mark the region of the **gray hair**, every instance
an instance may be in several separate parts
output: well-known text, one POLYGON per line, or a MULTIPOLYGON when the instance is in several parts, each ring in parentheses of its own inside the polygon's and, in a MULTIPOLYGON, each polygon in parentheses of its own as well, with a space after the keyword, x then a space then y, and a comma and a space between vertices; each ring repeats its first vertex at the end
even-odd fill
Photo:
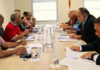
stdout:
POLYGON ((15 12, 11 15, 10 19, 11 17, 11 21, 15 21, 16 18, 18 18, 19 13, 15 12))
POLYGON ((4 18, 0 13, 0 18, 4 20, 4 18))
POLYGON ((83 15, 85 14, 89 15, 90 14, 88 10, 86 8, 82 7, 77 10, 80 10, 83 15))

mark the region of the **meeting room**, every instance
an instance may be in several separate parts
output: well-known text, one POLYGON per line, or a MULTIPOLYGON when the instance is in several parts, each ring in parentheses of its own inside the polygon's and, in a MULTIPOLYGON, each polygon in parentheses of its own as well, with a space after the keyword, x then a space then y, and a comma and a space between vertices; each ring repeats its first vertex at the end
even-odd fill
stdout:
POLYGON ((0 0, 0 70, 100 70, 100 4, 100 0, 0 0))

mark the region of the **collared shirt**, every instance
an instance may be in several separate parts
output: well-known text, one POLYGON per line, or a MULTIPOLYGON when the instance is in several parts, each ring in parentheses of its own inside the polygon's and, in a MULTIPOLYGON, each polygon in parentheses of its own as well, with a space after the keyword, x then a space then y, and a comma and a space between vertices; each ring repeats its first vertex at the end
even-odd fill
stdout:
POLYGON ((1 46, 5 43, 5 42, 1 36, 0 37, 0 50, 2 50, 1 46))
POLYGON ((26 18, 25 16, 24 19, 21 21, 25 22, 25 24, 26 28, 31 26, 31 24, 26 18))
POLYGON ((70 25, 71 23, 71 18, 66 24, 70 25))
POLYGON ((13 41, 16 37, 22 33, 22 32, 19 27, 19 26, 15 24, 15 23, 11 21, 12 22, 9 22, 5 29, 4 36, 4 40, 8 42, 9 42, 13 41))
POLYGON ((73 25, 73 29, 77 31, 81 30, 80 29, 79 26, 81 23, 80 24, 79 20, 73 25))
MULTIPOLYGON (((30 27, 30 31, 32 31, 33 30, 33 26, 32 26, 30 27)), ((32 22, 29 20, 27 21, 32 25, 32 22)))

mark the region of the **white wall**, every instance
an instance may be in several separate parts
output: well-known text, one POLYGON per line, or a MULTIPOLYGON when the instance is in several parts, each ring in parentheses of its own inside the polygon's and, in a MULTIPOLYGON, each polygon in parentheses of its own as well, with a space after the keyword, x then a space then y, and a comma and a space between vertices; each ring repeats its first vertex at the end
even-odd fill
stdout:
POLYGON ((3 28, 5 29, 6 26, 10 20, 11 13, 13 12, 13 0, 0 0, 0 15, 1 13, 4 17, 4 21, 3 28))
POLYGON ((31 0, 14 0, 14 9, 18 9, 21 10, 21 14, 23 17, 23 12, 26 11, 31 12, 31 0))
MULTIPOLYGON (((68 15, 68 11, 73 10, 78 10, 78 8, 83 7, 83 1, 85 0, 71 0, 71 9, 69 9, 68 2, 68 0, 58 0, 58 21, 56 21, 60 23, 63 22, 67 22, 69 20, 68 15)), ((32 11, 31 4, 31 0, 14 0, 14 8, 16 9, 20 9, 21 10, 21 14, 25 11, 33 12, 32 11)), ((48 24, 53 22, 36 22, 36 24, 48 24)))

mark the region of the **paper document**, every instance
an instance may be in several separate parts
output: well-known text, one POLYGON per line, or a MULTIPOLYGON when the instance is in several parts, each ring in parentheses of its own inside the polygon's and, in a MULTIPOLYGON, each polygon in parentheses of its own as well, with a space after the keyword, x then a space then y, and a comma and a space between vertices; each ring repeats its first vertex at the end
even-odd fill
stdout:
POLYGON ((79 57, 86 53, 87 52, 81 52, 71 51, 71 49, 67 47, 65 48, 66 50, 66 55, 67 57, 60 61, 60 64, 66 66, 67 66, 76 70, 95 70, 96 67, 96 70, 100 70, 100 66, 96 65, 96 62, 95 62, 91 60, 86 59, 82 59, 79 57))
POLYGON ((78 70, 86 70, 86 68, 87 68, 91 65, 92 61, 84 59, 75 59, 67 58, 67 57, 60 61, 60 64, 66 66, 74 68, 78 70))
POLYGON ((39 48, 37 47, 42 48, 42 44, 28 44, 28 47, 31 48, 39 48))
POLYGON ((61 43, 62 42, 66 42, 77 41, 77 39, 59 39, 61 43))
POLYGON ((62 39, 72 39, 68 37, 70 36, 60 36, 57 38, 62 39))
POLYGON ((69 48, 67 47, 65 48, 66 50, 66 56, 70 58, 79 59, 80 59, 80 57, 84 54, 88 52, 81 52, 73 51, 69 48))

